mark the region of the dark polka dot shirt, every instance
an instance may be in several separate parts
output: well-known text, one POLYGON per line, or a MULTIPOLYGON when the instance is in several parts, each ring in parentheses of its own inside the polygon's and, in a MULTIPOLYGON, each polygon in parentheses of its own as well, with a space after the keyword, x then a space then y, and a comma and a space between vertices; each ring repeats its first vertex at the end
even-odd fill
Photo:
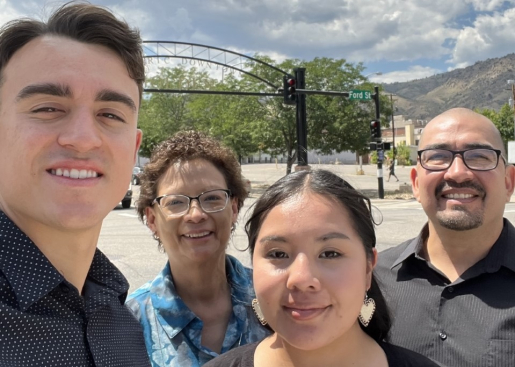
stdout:
POLYGON ((57 366, 94 366, 145 367, 150 366, 144 343, 141 326, 123 304, 129 287, 127 281, 115 266, 97 249, 81 296, 73 285, 66 281, 34 244, 4 213, 0 211, 0 367, 57 366))

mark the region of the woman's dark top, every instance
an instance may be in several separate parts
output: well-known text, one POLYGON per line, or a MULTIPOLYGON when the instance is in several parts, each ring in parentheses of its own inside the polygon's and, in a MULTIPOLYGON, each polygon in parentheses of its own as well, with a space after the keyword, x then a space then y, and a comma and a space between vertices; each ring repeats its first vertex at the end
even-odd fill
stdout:
MULTIPOLYGON (((439 367, 436 363, 425 357, 413 351, 394 345, 382 342, 377 342, 384 351, 386 355, 388 364, 389 367, 439 367)), ((239 347, 221 355, 207 363, 202 367, 254 367, 254 354, 259 342, 239 347)))

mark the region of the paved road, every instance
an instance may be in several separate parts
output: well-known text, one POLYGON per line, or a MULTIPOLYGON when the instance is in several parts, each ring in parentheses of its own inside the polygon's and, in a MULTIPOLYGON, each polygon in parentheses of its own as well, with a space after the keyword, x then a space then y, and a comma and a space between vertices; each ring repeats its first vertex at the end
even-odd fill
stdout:
MULTIPOLYGON (((99 242, 99 248, 118 266, 128 279, 133 290, 154 277, 162 268, 167 260, 165 255, 158 252, 156 242, 152 239, 151 233, 137 218, 135 208, 123 209, 119 207, 110 213, 104 222, 99 242)), ((426 221, 426 217, 419 203, 414 200, 372 199, 373 204, 383 218, 382 224, 377 227, 378 251, 383 250, 417 235, 422 226, 426 221)), ((284 165, 264 164, 260 165, 243 165, 243 174, 253 182, 253 192, 250 198, 246 201, 239 218, 239 222, 228 248, 228 252, 238 258, 246 265, 250 267, 250 258, 248 252, 244 251, 247 245, 247 239, 243 229, 245 221, 245 214, 265 187, 284 175, 285 171, 284 165)), ((322 166, 342 175, 357 188, 373 194, 377 187, 376 169, 372 166, 364 166, 365 175, 356 175, 357 166, 347 165, 343 166, 322 166)), ((400 180, 399 184, 395 182, 385 183, 385 190, 389 192, 398 189, 400 183, 409 182, 409 168, 397 167, 396 172, 400 180)), ((515 202, 507 204, 505 216, 515 224, 515 202)), ((135 193, 137 197, 139 187, 135 186, 135 193)))

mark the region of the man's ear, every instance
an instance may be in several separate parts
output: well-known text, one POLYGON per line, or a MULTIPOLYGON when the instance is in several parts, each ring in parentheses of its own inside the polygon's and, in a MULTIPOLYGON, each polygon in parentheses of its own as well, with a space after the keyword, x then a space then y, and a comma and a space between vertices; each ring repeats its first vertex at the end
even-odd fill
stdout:
POLYGON ((418 181, 418 173, 416 168, 412 168, 411 172, 410 173, 410 177, 412 185, 412 190, 413 194, 416 199, 416 200, 420 202, 419 188, 418 181))
POLYGON ((134 156, 134 164, 136 164, 137 160, 137 156, 142 140, 142 130, 138 129, 137 128, 136 143, 136 144, 134 156))
POLYGON ((507 202, 510 202, 512 194, 513 194, 515 186, 515 167, 511 164, 507 164, 505 170, 506 168, 505 177, 505 183, 507 199, 507 202))

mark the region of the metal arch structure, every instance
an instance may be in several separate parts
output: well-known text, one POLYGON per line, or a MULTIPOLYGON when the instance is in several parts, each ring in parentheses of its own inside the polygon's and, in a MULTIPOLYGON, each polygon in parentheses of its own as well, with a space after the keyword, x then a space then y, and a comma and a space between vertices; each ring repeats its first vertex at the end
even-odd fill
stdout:
MULTIPOLYGON (((234 51, 200 44, 170 41, 160 41, 150 40, 143 42, 143 51, 145 59, 173 58, 203 62, 232 69, 255 78, 275 90, 275 93, 265 92, 251 92, 192 90, 150 89, 144 89, 145 92, 176 93, 221 94, 255 96, 264 96, 283 97, 283 86, 278 86, 265 78, 243 69, 253 64, 260 64, 279 73, 284 77, 292 77, 289 73, 263 61, 234 51)), ((313 94, 349 97, 349 92, 305 90, 305 68, 296 68, 294 70, 297 87, 295 94, 297 95, 296 102, 297 146, 297 163, 300 169, 306 168, 308 164, 307 153, 307 128, 306 95, 313 94)), ((376 108, 376 118, 379 118, 379 91, 376 86, 374 97, 376 108)), ((379 197, 383 199, 382 180, 382 172, 379 176, 379 197)), ((378 162, 378 172, 382 171, 380 162, 378 162)))
POLYGON ((200 44, 170 41, 158 41, 150 40, 148 41, 143 41, 143 46, 144 58, 148 59, 175 58, 213 64, 234 70, 250 76, 262 82, 277 91, 283 87, 277 85, 273 82, 253 73, 245 70, 245 66, 257 63, 276 71, 283 75, 290 75, 286 72, 261 60, 230 50, 200 44))
MULTIPOLYGON (((258 59, 230 50, 200 44, 170 41, 143 41, 143 51, 145 59, 151 59, 172 58, 196 61, 200 63, 204 62, 208 64, 213 64, 234 70, 250 76, 260 81, 269 87, 273 88, 274 93, 268 92, 251 92, 195 90, 149 89, 145 88, 144 92, 173 93, 221 94, 231 95, 283 97, 283 85, 279 86, 261 76, 246 70, 245 67, 254 64, 260 64, 279 73, 284 77, 291 77, 291 75, 283 70, 258 59)), ((307 138, 306 95, 301 92, 296 102, 297 148, 296 150, 298 166, 302 166, 306 167, 308 165, 307 154, 307 138)), ((294 70, 296 80, 299 80, 299 88, 305 88, 304 76, 305 72, 305 68, 298 68, 294 70)))

